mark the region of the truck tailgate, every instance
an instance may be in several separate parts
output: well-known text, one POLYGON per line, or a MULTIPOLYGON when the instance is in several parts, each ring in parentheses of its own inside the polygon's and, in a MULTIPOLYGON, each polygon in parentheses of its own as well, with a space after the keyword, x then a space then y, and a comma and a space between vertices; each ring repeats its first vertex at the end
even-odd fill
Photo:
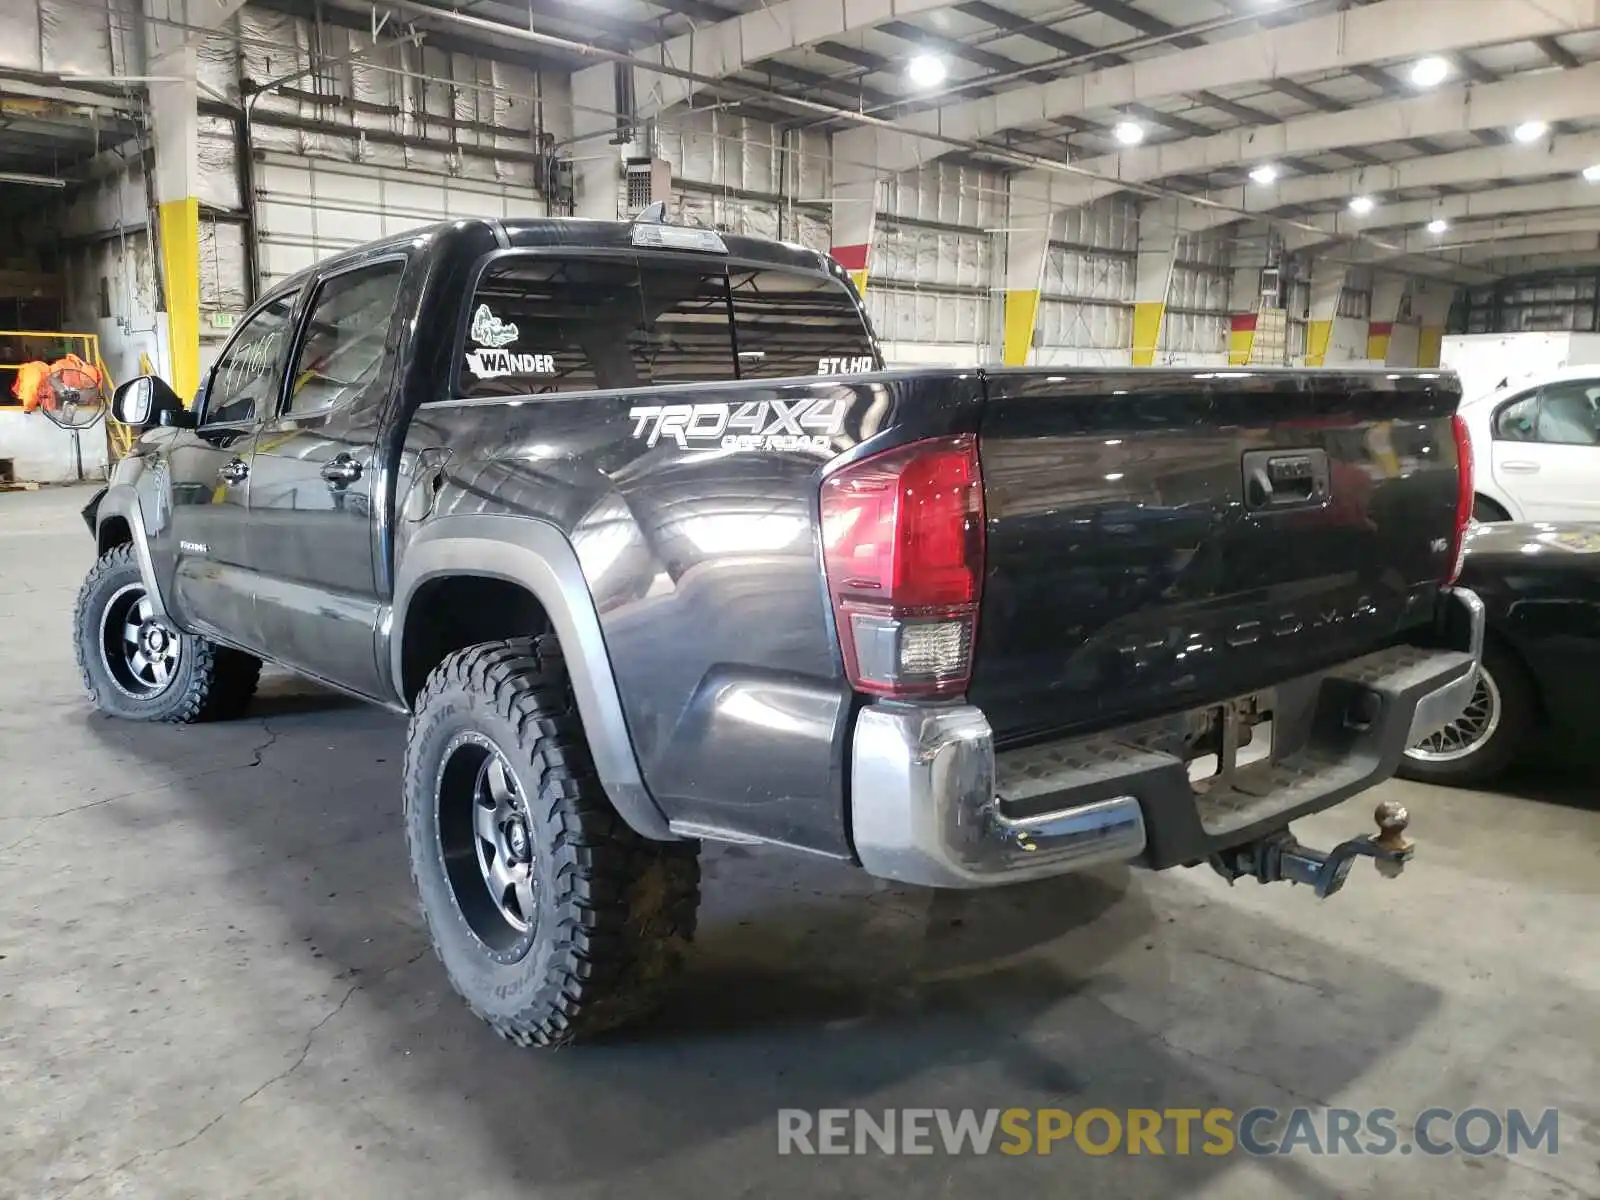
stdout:
POLYGON ((985 711, 1001 745, 1216 703, 1378 648, 1431 617, 1437 587, 1449 569, 1457 500, 1456 455, 1450 420, 1460 396, 1454 378, 1433 373, 1140 370, 1051 375, 1037 369, 989 374, 979 442, 986 518, 987 564, 970 699, 985 711))

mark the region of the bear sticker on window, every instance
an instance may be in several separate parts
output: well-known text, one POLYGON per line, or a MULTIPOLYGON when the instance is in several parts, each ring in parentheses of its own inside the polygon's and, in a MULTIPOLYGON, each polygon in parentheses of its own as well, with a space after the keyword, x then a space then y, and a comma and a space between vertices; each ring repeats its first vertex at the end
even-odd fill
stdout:
POLYGON ((480 346, 495 348, 503 347, 517 340, 519 330, 516 324, 503 321, 491 311, 487 305, 480 304, 475 311, 469 333, 473 342, 480 346))

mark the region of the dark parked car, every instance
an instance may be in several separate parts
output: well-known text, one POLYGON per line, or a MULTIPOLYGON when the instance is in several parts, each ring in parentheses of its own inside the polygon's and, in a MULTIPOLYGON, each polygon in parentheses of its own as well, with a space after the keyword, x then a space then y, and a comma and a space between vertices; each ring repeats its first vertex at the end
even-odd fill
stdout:
POLYGON ((1589 704, 1600 672, 1600 524, 1499 523, 1476 525, 1469 533, 1462 580, 1486 605, 1487 629, 1478 684, 1463 716, 1410 749, 1398 773, 1409 779, 1448 784, 1473 784, 1487 781, 1510 765, 1538 732, 1583 738, 1592 735, 1589 704))

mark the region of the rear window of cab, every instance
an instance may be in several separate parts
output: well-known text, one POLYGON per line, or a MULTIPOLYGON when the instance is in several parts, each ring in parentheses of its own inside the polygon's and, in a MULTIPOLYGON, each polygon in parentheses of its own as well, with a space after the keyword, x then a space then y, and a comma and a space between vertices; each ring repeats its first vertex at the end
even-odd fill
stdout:
POLYGON ((722 264, 656 264, 628 259, 506 255, 487 266, 472 299, 456 394, 468 398, 566 393, 682 383, 784 378, 870 371, 877 368, 875 346, 853 295, 841 282, 821 274, 722 264))

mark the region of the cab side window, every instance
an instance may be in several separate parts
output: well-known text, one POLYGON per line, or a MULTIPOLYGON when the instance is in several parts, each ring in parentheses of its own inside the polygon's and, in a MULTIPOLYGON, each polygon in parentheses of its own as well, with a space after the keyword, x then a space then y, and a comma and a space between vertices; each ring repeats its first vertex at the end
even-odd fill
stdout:
POLYGON ((290 320, 295 296, 291 293, 272 301, 246 320, 216 363, 207 395, 203 424, 209 425, 253 423, 262 420, 274 411, 283 376, 291 332, 290 320))
POLYGON ((1600 431, 1597 427, 1595 393, 1600 392, 1600 384, 1586 380, 1571 380, 1548 385, 1541 390, 1536 439, 1542 443, 1591 446, 1600 444, 1600 431))
POLYGON ((301 418, 324 413, 365 392, 369 387, 386 382, 392 359, 386 352, 404 261, 390 261, 343 272, 322 283, 315 297, 290 379, 289 392, 283 407, 283 415, 301 418))
POLYGON ((1536 441, 1539 393, 1534 391, 1517 398, 1500 409, 1495 419, 1494 435, 1497 440, 1518 441, 1536 441))

